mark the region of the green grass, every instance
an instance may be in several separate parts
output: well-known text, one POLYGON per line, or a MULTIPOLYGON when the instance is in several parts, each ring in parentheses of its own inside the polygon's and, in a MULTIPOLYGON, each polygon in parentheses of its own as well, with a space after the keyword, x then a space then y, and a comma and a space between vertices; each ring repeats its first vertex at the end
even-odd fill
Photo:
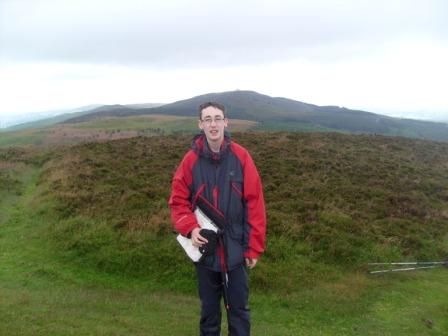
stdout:
POLYGON ((146 116, 147 117, 138 116, 136 117, 126 117, 128 118, 113 117, 93 120, 88 122, 74 124, 71 126, 78 129, 97 130, 95 131, 108 130, 143 130, 147 126, 153 129, 159 128, 164 130, 166 132, 170 132, 180 130, 193 130, 197 129, 197 121, 195 118, 187 117, 168 117, 146 116))
MULTIPOLYGON (((10 215, 0 224, 0 246, 2 266, 0 270, 0 334, 19 335, 196 335, 199 304, 194 292, 185 293, 154 286, 151 278, 130 277, 125 274, 111 274, 69 262, 55 252, 45 239, 47 221, 32 210, 36 187, 36 169, 24 172, 26 187, 20 200, 13 205, 4 203, 1 209, 10 215)), ((266 292, 254 291, 251 298, 253 335, 441 335, 448 331, 446 316, 448 307, 444 299, 448 293, 445 285, 447 277, 446 269, 403 275, 392 275, 377 277, 368 277, 362 273, 339 272, 326 281, 322 279, 316 284, 303 286, 302 291, 286 294, 279 288, 266 292), (430 329, 425 320, 432 320, 430 329)), ((256 267, 251 273, 252 282, 256 271, 256 267)))
POLYGON ((447 270, 443 269, 436 272, 426 273, 422 272, 409 275, 406 279, 399 277, 390 288, 386 288, 380 295, 380 299, 372 304, 371 310, 365 323, 359 327, 360 334, 369 334, 396 335, 400 334, 415 335, 433 334, 442 335, 448 332, 448 304, 446 298, 446 290, 443 284, 447 279, 447 270))
MULTIPOLYGON (((374 256, 402 257, 403 250, 411 243, 413 254, 438 256, 424 240, 434 237, 434 231, 446 233, 431 245, 444 247, 448 242, 443 214, 438 220, 440 227, 414 227, 413 223, 421 216, 442 214, 445 209, 443 183, 445 146, 436 144, 395 139, 317 135, 266 134, 262 136, 237 136, 251 150, 265 181, 270 223, 267 251, 255 269, 250 272, 253 335, 443 335, 448 333, 447 269, 369 276, 363 267, 352 267, 347 260, 357 265, 374 256), (333 147, 338 142, 337 163, 343 167, 340 174, 328 174, 333 147), (284 205, 294 218, 307 219, 310 224, 297 227, 295 222, 278 214, 284 205), (372 250, 366 250, 361 236, 371 232, 379 237, 372 250), (268 164, 273 162, 271 151, 275 151, 284 161, 271 171, 268 164), (380 164, 369 160, 386 147, 390 148, 380 164), (369 190, 363 193, 354 184, 368 182, 369 190), (370 220, 376 218, 373 226, 356 224, 364 218, 370 220), (416 236, 426 232, 429 237, 417 242, 416 236), (403 242, 393 240, 404 233, 408 236, 403 242), (346 187, 336 181, 347 181, 349 176, 352 183, 346 187), (388 184, 393 184, 396 193, 388 193, 388 184), (358 206, 366 209, 362 217, 357 211, 358 206), (300 162, 290 154, 295 152, 300 153, 300 162), (338 197, 333 199, 330 192, 336 188, 338 197), (290 171, 301 166, 297 177, 290 171), (290 179, 282 182, 282 174, 289 174, 290 179), (419 176, 418 188, 411 182, 419 176), (383 216, 391 213, 395 220, 383 216), (390 164, 397 170, 387 170, 390 164), (297 202, 288 202, 294 196, 297 202), (282 196, 287 202, 280 203, 282 196)), ((5 181, 15 181, 13 190, 1 189, 0 215, 0 335, 197 335, 199 309, 193 268, 174 241, 166 208, 167 189, 173 169, 188 145, 187 137, 122 140, 100 144, 84 144, 43 153, 31 150, 11 149, 0 151, 0 161, 17 164, 5 174, 5 181)))
POLYGON ((16 146, 35 145, 39 145, 43 144, 46 136, 46 132, 45 129, 40 129, 36 130, 32 129, 32 130, 17 131, 11 132, 4 132, 0 134, 0 147, 16 146))
POLYGON ((119 138, 122 136, 127 137, 165 135, 183 133, 192 134, 196 132, 197 128, 197 122, 196 118, 176 116, 172 117, 168 116, 145 116, 147 117, 107 118, 97 119, 86 122, 72 124, 52 125, 21 130, 5 132, 0 133, 0 147, 25 146, 31 145, 38 146, 46 146, 66 144, 71 144, 88 141, 94 141, 119 138))
MULTIPOLYGON (((250 149, 263 180, 268 212, 268 232, 271 237, 266 256, 269 266, 260 277, 267 279, 263 283, 266 289, 275 286, 272 274, 276 269, 278 260, 289 260, 296 256, 306 255, 312 262, 328 265, 342 265, 355 268, 364 262, 399 259, 425 259, 442 258, 448 251, 448 247, 443 237, 448 236, 447 213, 448 186, 446 161, 448 157, 448 145, 408 139, 337 134, 250 133, 235 135, 237 140, 250 149)), ((56 212, 61 221, 51 230, 61 250, 72 252, 73 256, 109 271, 125 268, 128 272, 151 273, 150 265, 157 263, 159 268, 169 273, 172 265, 160 262, 156 255, 167 255, 175 246, 170 233, 172 229, 167 205, 173 173, 191 139, 187 136, 140 138, 78 145, 59 152, 45 167, 43 181, 51 191, 56 212), (159 241, 157 254, 147 248, 155 241, 159 241)), ((178 268, 178 275, 185 274, 185 269, 178 268)))
MULTIPOLYGON (((146 278, 130 277, 125 274, 112 274, 98 271, 89 267, 68 262, 50 247, 45 238, 47 222, 32 210, 35 191, 36 171, 27 171, 27 186, 19 203, 1 208, 9 213, 9 218, 0 225, 0 246, 2 266, 0 270, 0 334, 15 335, 197 335, 198 301, 193 290, 188 293, 169 290, 160 285, 154 286, 151 276, 146 278)), ((265 292, 257 290, 251 293, 253 335, 441 335, 448 331, 446 320, 447 305, 444 299, 448 293, 446 269, 412 274, 369 277, 361 273, 339 272, 331 279, 321 280, 312 286, 306 284, 300 292, 286 293, 280 288, 265 292), (432 329, 426 326, 425 320, 432 320, 432 329)), ((252 282, 257 271, 256 267, 251 273, 252 282)))
POLYGON ((38 171, 31 169, 23 172, 24 192, 19 202, 15 197, 3 202, 1 206, 2 213, 7 213, 0 224, 0 252, 1 257, 0 278, 0 334, 5 335, 140 335, 151 333, 157 335, 183 334, 184 329, 188 333, 193 334, 194 324, 183 326, 179 323, 185 319, 193 319, 197 314, 197 301, 194 297, 163 291, 154 292, 153 286, 150 280, 129 278, 124 274, 111 275, 103 272, 98 272, 82 265, 66 264, 63 256, 57 256, 45 236, 47 220, 34 211, 33 197, 36 191, 36 180, 38 171), (166 329, 166 322, 171 326, 166 329))

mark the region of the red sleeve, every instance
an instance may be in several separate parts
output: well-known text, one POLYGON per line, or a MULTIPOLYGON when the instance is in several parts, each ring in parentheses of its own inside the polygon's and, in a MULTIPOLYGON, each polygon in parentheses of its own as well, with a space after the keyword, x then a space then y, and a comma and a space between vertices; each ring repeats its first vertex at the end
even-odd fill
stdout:
POLYGON ((266 224, 266 219, 265 204, 263 194, 261 179, 254 163, 249 153, 245 149, 238 145, 236 145, 235 152, 242 164, 243 168, 244 185, 243 190, 243 195, 246 202, 247 214, 247 221, 246 225, 250 226, 249 235, 248 248, 243 255, 248 258, 258 258, 259 255, 264 252, 265 248, 266 224))
POLYGON ((187 236, 195 227, 200 227, 192 210, 192 205, 190 201, 190 187, 192 183, 192 168, 197 159, 196 155, 193 151, 189 151, 184 157, 176 171, 172 183, 171 195, 168 203, 171 210, 171 217, 173 225, 176 231, 185 236, 187 236))

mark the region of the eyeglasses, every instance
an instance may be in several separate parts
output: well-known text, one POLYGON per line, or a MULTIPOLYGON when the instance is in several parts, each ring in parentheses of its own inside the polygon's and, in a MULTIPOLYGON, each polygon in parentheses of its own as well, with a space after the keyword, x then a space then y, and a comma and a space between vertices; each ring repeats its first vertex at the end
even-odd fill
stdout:
POLYGON ((217 116, 219 117, 214 118, 208 117, 204 118, 206 119, 200 120, 208 126, 210 126, 214 120, 215 124, 219 124, 223 122, 226 119, 222 117, 217 116))

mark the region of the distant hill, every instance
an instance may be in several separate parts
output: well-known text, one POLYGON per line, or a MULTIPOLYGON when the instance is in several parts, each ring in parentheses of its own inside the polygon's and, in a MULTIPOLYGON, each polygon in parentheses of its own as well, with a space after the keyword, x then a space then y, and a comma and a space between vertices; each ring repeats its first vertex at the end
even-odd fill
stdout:
POLYGON ((98 112, 102 112, 102 117, 109 115, 118 115, 120 108, 127 110, 134 111, 137 109, 155 107, 163 105, 159 103, 145 103, 141 104, 115 105, 98 105, 98 104, 86 106, 70 110, 58 112, 54 111, 50 112, 43 112, 39 114, 43 117, 29 116, 34 118, 31 120, 0 129, 0 132, 10 132, 34 128, 39 128, 54 125, 60 123, 62 123, 67 120, 74 120, 87 114, 92 114, 98 112), (51 113, 51 115, 46 115, 46 113, 51 113))
POLYGON ((163 103, 142 103, 138 104, 129 104, 123 105, 127 107, 139 109, 144 108, 149 108, 158 107, 164 105, 163 103))
POLYGON ((19 124, 2 129, 1 132, 11 132, 28 129, 39 128, 56 124, 65 121, 65 120, 74 118, 76 116, 81 116, 90 113, 90 109, 86 111, 84 111, 65 113, 50 117, 40 119, 19 124))
POLYGON ((7 126, 3 128, 0 128, 0 132, 12 132, 16 131, 43 127, 53 125, 63 121, 69 119, 88 113, 101 105, 93 104, 72 109, 60 110, 47 111, 32 113, 16 117, 11 117, 11 119, 7 126))
POLYGON ((84 122, 96 119, 107 117, 124 117, 141 115, 152 114, 158 114, 156 113, 148 113, 148 110, 152 110, 159 107, 163 105, 158 103, 148 103, 144 104, 136 104, 122 105, 118 104, 110 105, 104 105, 91 110, 88 114, 73 117, 65 120, 59 123, 75 123, 84 122))
POLYGON ((106 116, 114 116, 123 117, 148 114, 187 116, 195 117, 197 113, 197 107, 202 103, 208 101, 217 101, 226 106, 230 118, 255 121, 260 122, 262 130, 272 127, 276 130, 285 129, 289 130, 309 128, 317 130, 378 134, 419 138, 440 141, 448 141, 448 124, 434 122, 395 118, 369 112, 334 106, 319 106, 281 97, 272 97, 252 91, 229 91, 231 92, 211 93, 202 95, 157 107, 136 109, 122 105, 102 106, 85 115, 63 121, 66 123, 72 123, 83 122, 106 116), (263 124, 270 126, 263 128, 263 124))

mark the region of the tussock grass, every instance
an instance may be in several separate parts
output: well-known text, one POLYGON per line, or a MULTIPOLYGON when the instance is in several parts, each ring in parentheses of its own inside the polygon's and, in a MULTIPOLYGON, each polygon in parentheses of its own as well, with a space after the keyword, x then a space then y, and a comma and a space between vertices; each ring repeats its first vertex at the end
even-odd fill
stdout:
MULTIPOLYGON (((448 144, 391 137, 316 133, 303 134, 285 133, 245 133, 233 137, 251 151, 263 180, 268 212, 268 230, 267 251, 258 270, 253 276, 254 290, 267 290, 294 291, 337 274, 339 269, 361 269, 366 262, 406 259, 426 260, 444 258, 448 251, 445 237, 448 233, 447 202, 448 144)), ((126 272, 140 276, 149 275, 163 282, 168 278, 173 288, 180 288, 185 284, 177 281, 190 274, 185 257, 175 243, 167 207, 171 179, 177 165, 190 144, 191 136, 171 136, 167 137, 138 138, 99 143, 80 144, 57 152, 46 164, 40 181, 48 193, 42 196, 56 203, 54 210, 60 220, 48 231, 55 243, 71 258, 109 272, 126 272)))
MULTIPOLYGON (((443 189, 446 173, 446 148, 437 143, 405 141, 401 139, 351 137, 343 135, 315 135, 267 134, 258 137, 236 134, 235 138, 251 150, 266 185, 275 185, 266 194, 269 221, 268 248, 257 268, 250 271, 253 335, 433 335, 447 333, 446 269, 382 276, 367 276, 360 266, 368 258, 410 258, 425 254, 435 257, 443 257, 438 249, 447 246, 446 213, 443 189), (374 199, 354 183, 347 190, 357 194, 331 194, 331 189, 365 177, 347 161, 367 160, 363 155, 388 157, 389 164, 384 167, 379 159, 371 160, 372 170, 382 175, 394 164, 414 172, 404 177, 417 184, 408 186, 397 173, 391 172, 382 185, 378 175, 374 199), (421 243, 410 246, 404 244, 426 230, 436 248, 421 243), (327 153, 326 160, 340 162, 345 168, 336 172, 324 170, 325 164, 317 163, 327 153), (273 148, 288 165, 271 166, 273 148), (401 209, 412 209, 428 196, 423 211, 406 211, 401 209), (418 224, 438 221, 440 226, 428 228, 418 224), (366 206, 365 213, 360 213, 357 205, 366 206), (378 207, 385 210, 379 214, 373 213, 378 207), (395 196, 392 205, 388 196, 395 196), (367 221, 376 218, 373 226, 367 221), (343 244, 341 249, 333 240, 343 244), (281 211, 285 205, 288 213, 281 211)), ((20 149, 0 150, 0 161, 17 183, 13 193, 0 189, 7 195, 0 204, 0 334, 17 335, 196 335, 199 311, 193 269, 175 242, 167 216, 166 202, 171 176, 180 158, 188 147, 189 137, 117 140, 106 144, 84 144, 42 153, 20 149), (123 190, 127 200, 138 200, 130 206, 118 197, 123 190), (157 184, 153 174, 160 176, 161 186, 157 184)))

